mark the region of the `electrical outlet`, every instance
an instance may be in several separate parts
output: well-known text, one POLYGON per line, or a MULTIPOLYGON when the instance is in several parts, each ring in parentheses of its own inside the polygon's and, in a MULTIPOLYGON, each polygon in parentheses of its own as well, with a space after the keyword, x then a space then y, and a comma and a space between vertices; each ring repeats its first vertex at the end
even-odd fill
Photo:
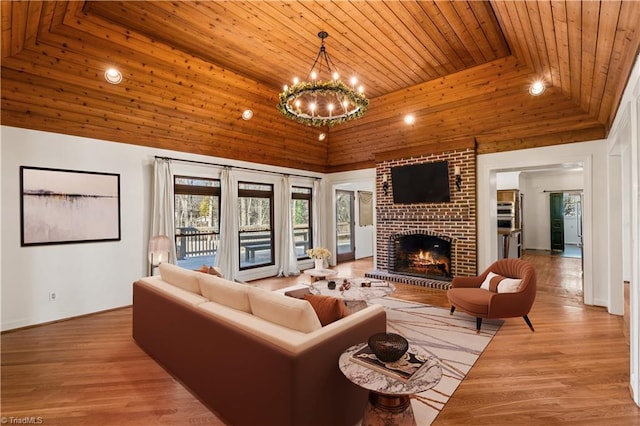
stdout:
POLYGON ((55 292, 49 292, 49 301, 55 301, 57 296, 55 292))

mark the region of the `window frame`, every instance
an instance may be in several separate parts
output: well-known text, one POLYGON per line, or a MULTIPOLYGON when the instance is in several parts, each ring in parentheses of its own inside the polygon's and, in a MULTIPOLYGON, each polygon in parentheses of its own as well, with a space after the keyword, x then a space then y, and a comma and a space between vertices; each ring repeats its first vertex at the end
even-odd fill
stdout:
MULTIPOLYGON (((291 193, 291 201, 298 200, 307 200, 309 203, 309 221, 308 225, 309 231, 309 235, 308 248, 313 248, 313 188, 299 185, 292 185, 292 189, 296 188, 308 190, 308 193, 298 193, 292 190, 291 193)), ((305 250, 303 257, 297 257, 298 261, 302 260, 306 260, 310 259, 305 250)), ((293 230, 294 236, 295 234, 295 226, 293 230)))
POLYGON ((242 198, 265 198, 269 199, 269 208, 270 222, 269 236, 271 244, 271 251, 270 256, 272 260, 268 263, 254 264, 242 266, 241 257, 241 252, 243 245, 241 238, 241 233, 254 232, 265 232, 263 231, 241 231, 240 210, 238 207, 238 217, 235 218, 238 222, 238 230, 237 237, 238 249, 237 253, 238 257, 238 266, 240 271, 242 271, 276 265, 275 264, 276 243, 275 236, 275 211, 274 206, 275 192, 274 183, 268 183, 242 180, 237 182, 237 203, 242 198), (270 191, 255 189, 242 189, 241 185, 253 185, 269 187, 270 191))
MULTIPOLYGON (((174 218, 173 222, 174 228, 174 243, 177 250, 178 260, 184 260, 188 257, 180 258, 179 247, 182 247, 182 242, 179 242, 180 239, 184 239, 186 234, 178 233, 178 228, 175 216, 176 210, 175 200, 177 196, 185 195, 189 196, 218 197, 218 203, 217 222, 218 224, 217 231, 203 232, 198 232, 197 236, 214 236, 214 240, 219 240, 220 234, 221 222, 220 224, 222 205, 222 199, 221 180, 217 178, 213 178, 196 176, 174 175, 173 178, 174 218), (179 179, 184 179, 198 181, 208 181, 217 183, 217 185, 206 186, 200 185, 193 185, 178 183, 179 179)), ((216 256, 215 251, 212 256, 216 256)))

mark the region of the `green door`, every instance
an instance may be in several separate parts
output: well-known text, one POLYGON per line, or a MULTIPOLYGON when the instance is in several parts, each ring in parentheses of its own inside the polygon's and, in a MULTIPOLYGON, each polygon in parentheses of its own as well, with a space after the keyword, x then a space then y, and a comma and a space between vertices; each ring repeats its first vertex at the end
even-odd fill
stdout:
POLYGON ((551 251, 564 251, 564 221, 563 198, 563 193, 550 193, 550 209, 551 251))

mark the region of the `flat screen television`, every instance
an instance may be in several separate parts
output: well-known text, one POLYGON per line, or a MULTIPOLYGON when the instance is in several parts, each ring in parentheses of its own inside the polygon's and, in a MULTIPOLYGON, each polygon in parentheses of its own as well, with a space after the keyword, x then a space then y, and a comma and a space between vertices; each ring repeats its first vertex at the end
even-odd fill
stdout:
POLYGON ((448 161, 441 161, 435 162, 393 167, 391 169, 393 196, 394 203, 404 204, 413 203, 450 202, 449 176, 448 161))

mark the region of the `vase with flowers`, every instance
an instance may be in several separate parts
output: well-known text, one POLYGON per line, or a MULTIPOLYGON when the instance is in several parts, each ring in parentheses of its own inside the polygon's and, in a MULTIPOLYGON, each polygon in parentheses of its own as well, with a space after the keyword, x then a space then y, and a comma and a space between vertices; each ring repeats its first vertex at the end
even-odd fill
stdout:
POLYGON ((324 260, 329 258, 331 256, 331 252, 327 249, 323 247, 315 247, 317 248, 308 249, 306 252, 310 258, 314 259, 315 265, 315 269, 318 270, 323 269, 324 265, 324 260))

